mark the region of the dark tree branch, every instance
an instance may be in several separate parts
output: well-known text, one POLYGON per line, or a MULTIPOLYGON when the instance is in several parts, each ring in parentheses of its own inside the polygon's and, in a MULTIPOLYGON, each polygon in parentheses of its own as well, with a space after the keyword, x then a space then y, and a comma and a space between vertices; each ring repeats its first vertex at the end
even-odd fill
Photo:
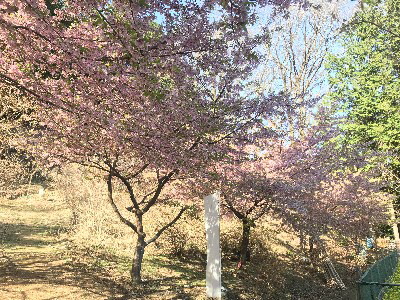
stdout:
POLYGON ((0 73, 0 82, 2 82, 6 84, 14 87, 21 91, 33 96, 40 102, 47 105, 55 107, 62 110, 70 113, 74 113, 73 111, 67 108, 63 107, 60 106, 50 101, 43 99, 40 95, 26 87, 22 85, 17 81, 13 79, 6 75, 0 73))
POLYGON ((395 37, 400 38, 400 35, 397 34, 390 30, 390 29, 383 27, 383 25, 379 24, 376 23, 368 20, 362 19, 361 18, 361 22, 355 22, 355 24, 365 23, 376 26, 378 28, 394 36, 395 37))
POLYGON ((42 39, 46 40, 47 42, 51 43, 51 40, 45 36, 40 33, 25 26, 13 26, 13 28, 18 29, 23 29, 29 32, 32 32, 33 33, 42 39))
POLYGON ((186 206, 182 208, 181 209, 177 216, 170 222, 164 226, 150 239, 146 241, 146 246, 151 243, 157 240, 164 231, 176 223, 177 221, 181 216, 188 208, 188 206, 186 206))
POLYGON ((139 203, 139 205, 145 203, 148 197, 154 193, 156 192, 157 188, 154 189, 145 195, 144 195, 142 199, 139 203))
POLYGON ((198 137, 188 150, 191 151, 199 145, 201 141, 201 137, 198 137))
POLYGON ((246 216, 242 213, 237 210, 233 205, 232 202, 227 199, 228 198, 224 196, 224 198, 226 205, 234 214, 237 218, 241 220, 245 218, 246 216))
POLYGON ((147 163, 143 165, 138 171, 131 175, 127 177, 127 179, 131 179, 136 177, 142 173, 149 165, 149 163, 147 163))
POLYGON ((261 203, 266 199, 262 198, 260 199, 259 199, 255 201, 254 202, 252 206, 247 210, 245 214, 248 215, 250 215, 254 210, 255 209, 263 204, 261 203))
POLYGON ((132 229, 138 234, 138 231, 136 226, 131 222, 122 216, 118 208, 115 203, 113 198, 112 179, 113 175, 112 174, 113 171, 110 169, 107 181, 108 191, 108 198, 111 205, 114 211, 118 216, 121 222, 122 222, 128 226, 132 229))
POLYGON ((162 190, 167 183, 176 172, 177 174, 177 170, 174 170, 172 171, 166 175, 160 178, 158 182, 158 185, 154 194, 147 204, 143 209, 143 213, 147 212, 156 202, 162 190))
POLYGON ((137 212, 138 213, 140 213, 140 208, 136 199, 134 193, 133 189, 128 179, 119 173, 115 166, 109 162, 106 162, 106 163, 110 168, 110 170, 111 174, 121 180, 122 183, 124 184, 128 191, 130 197, 131 203, 132 201, 133 206, 137 212))
POLYGON ((266 204, 268 203, 265 203, 266 207, 265 207, 257 214, 256 215, 253 219, 254 220, 256 220, 260 218, 272 208, 272 204, 270 203, 266 204))

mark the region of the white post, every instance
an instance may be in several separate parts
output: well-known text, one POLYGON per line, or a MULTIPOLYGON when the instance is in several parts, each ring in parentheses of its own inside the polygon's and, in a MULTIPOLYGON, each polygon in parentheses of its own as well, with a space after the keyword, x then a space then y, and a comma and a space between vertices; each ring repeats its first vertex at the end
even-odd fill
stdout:
POLYGON ((207 296, 216 299, 221 299, 221 263, 220 240, 219 210, 219 193, 217 192, 204 198, 205 216, 205 224, 207 244, 207 257, 206 280, 206 292, 207 296))

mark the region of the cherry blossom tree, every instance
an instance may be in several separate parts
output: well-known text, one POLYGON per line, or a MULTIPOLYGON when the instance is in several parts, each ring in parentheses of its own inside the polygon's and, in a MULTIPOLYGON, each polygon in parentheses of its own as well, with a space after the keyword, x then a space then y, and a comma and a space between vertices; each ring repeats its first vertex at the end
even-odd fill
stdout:
POLYGON ((326 117, 318 117, 318 122, 311 129, 307 137, 302 140, 292 144, 282 152, 281 160, 276 171, 293 183, 287 187, 287 198, 279 212, 285 222, 300 233, 300 237, 304 243, 304 235, 309 235, 310 256, 313 256, 313 248, 322 235, 340 236, 358 238, 367 236, 371 228, 388 220, 388 195, 382 192, 382 188, 387 184, 380 179, 380 166, 371 167, 371 160, 375 159, 377 153, 371 153, 366 146, 361 144, 348 147, 342 139, 344 135, 339 126, 340 120, 333 120, 326 117))
MULTIPOLYGON (((310 181, 304 181, 302 176, 309 177, 301 167, 301 161, 291 160, 291 154, 300 155, 302 147, 309 142, 316 129, 311 127, 315 117, 313 113, 321 103, 318 103, 327 87, 323 77, 326 73, 323 65, 337 33, 346 20, 339 10, 344 1, 333 1, 317 7, 312 7, 306 11, 298 6, 293 6, 288 10, 281 12, 275 16, 267 26, 271 37, 265 50, 266 54, 257 74, 255 89, 265 92, 279 92, 288 96, 292 104, 290 111, 285 109, 284 114, 264 120, 277 135, 266 142, 263 148, 257 149, 258 153, 264 153, 263 158, 249 159, 255 152, 242 159, 234 159, 224 163, 214 172, 218 175, 219 188, 222 192, 223 205, 242 222, 242 235, 239 266, 245 264, 251 229, 259 218, 266 213, 271 213, 280 207, 280 213, 288 213, 284 219, 289 222, 289 215, 294 213, 293 209, 282 207, 291 202, 302 202, 306 198, 318 206, 315 193, 320 190, 324 180, 332 183, 331 175, 334 169, 329 157, 321 157, 321 148, 316 157, 310 156, 306 162, 310 164, 320 164, 321 174, 311 173, 310 181), (296 167, 300 177, 292 178, 289 171, 296 167), (274 168, 275 164, 281 164, 282 168, 274 168), (313 162, 314 157, 317 161, 313 162)), ((326 142, 327 136, 320 140, 312 140, 316 144, 326 142)), ((303 218, 304 226, 310 223, 303 218)), ((296 230, 300 228, 301 234, 305 231, 296 225, 296 230)), ((333 156, 332 162, 340 156, 333 156)))
POLYGON ((275 0, 268 1, 218 0, 209 1, 151 0, 95 0, 71 1, 5 0, 0 3, 0 81, 17 89, 39 107, 35 117, 40 120, 43 130, 29 139, 30 150, 55 163, 67 161, 98 168, 106 174, 109 201, 122 223, 130 227, 138 237, 131 272, 133 282, 141 283, 141 268, 145 247, 153 242, 183 214, 185 207, 150 238, 143 225, 143 219, 148 211, 163 199, 162 195, 167 185, 174 181, 197 176, 199 170, 233 152, 232 141, 240 144, 253 143, 255 139, 248 133, 263 135, 262 119, 269 115, 280 113, 285 105, 285 98, 245 92, 250 72, 256 68, 259 61, 256 46, 265 40, 265 35, 250 35, 247 27, 257 21, 256 9, 259 5, 274 4, 285 8, 293 1, 275 0), (114 187, 117 181, 124 186, 132 205, 124 211, 115 199, 114 187), (142 188, 144 180, 149 184, 142 188))
POLYGON ((375 154, 368 151, 362 145, 347 147, 342 141, 338 141, 343 135, 338 125, 340 121, 330 116, 330 112, 321 112, 314 117, 315 123, 301 140, 288 143, 278 138, 271 138, 261 147, 247 147, 247 155, 219 165, 214 171, 222 197, 222 206, 242 222, 242 234, 240 248, 239 268, 245 264, 248 255, 251 230, 263 215, 267 214, 280 219, 284 225, 289 227, 299 234, 302 252, 308 243, 308 254, 314 263, 319 251, 323 251, 322 236, 330 236, 334 238, 340 236, 357 240, 368 235, 371 228, 386 221, 388 217, 387 196, 382 190, 386 183, 379 179, 380 168, 370 168, 370 160, 375 158, 375 154))
POLYGON ((219 166, 218 170, 213 174, 218 174, 218 188, 221 192, 222 206, 226 211, 231 213, 242 222, 242 234, 239 249, 239 257, 238 268, 240 269, 249 260, 251 229, 256 226, 256 223, 264 214, 273 212, 277 201, 279 191, 285 183, 284 179, 275 176, 266 166, 265 162, 259 159, 255 160, 248 159, 240 161, 232 161, 219 166))

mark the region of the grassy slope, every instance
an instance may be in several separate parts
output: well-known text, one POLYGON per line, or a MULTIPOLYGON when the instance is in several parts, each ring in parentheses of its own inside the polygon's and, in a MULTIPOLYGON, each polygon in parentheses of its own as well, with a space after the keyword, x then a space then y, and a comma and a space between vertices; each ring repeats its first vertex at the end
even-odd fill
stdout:
MULTIPOLYGON (((400 299, 400 287, 389 287, 391 288, 387 288, 387 290, 383 297, 383 300, 396 300, 400 299)), ((396 270, 391 279, 390 278, 390 282, 400 284, 400 265, 399 265, 396 270)))
MULTIPOLYGON (((113 255, 91 250, 84 253, 71 245, 66 228, 71 217, 70 212, 54 192, 49 192, 43 197, 33 195, 21 197, 15 200, 0 199, 0 299, 149 299, 204 299, 204 284, 205 262, 200 259, 188 259, 183 260, 149 251, 145 256, 143 275, 145 283, 142 287, 130 288, 129 281, 130 258, 119 255, 113 255)), ((237 272, 234 261, 223 259, 223 277, 224 285, 229 288, 228 299, 348 299, 348 291, 343 292, 325 287, 319 276, 310 275, 310 269, 300 267, 298 263, 283 255, 278 256, 272 252, 263 256, 263 261, 259 261, 255 258, 243 271, 237 272)), ((282 249, 288 245, 280 245, 280 250, 290 253, 282 249)), ((276 241, 276 246, 283 241, 276 241)))
POLYGON ((106 274, 91 274, 82 266, 74 264, 63 255, 66 245, 65 241, 60 237, 69 219, 69 211, 50 194, 43 198, 36 195, 25 196, 14 200, 0 199, 0 299, 91 299, 96 300, 119 295, 118 287, 108 280, 106 274))

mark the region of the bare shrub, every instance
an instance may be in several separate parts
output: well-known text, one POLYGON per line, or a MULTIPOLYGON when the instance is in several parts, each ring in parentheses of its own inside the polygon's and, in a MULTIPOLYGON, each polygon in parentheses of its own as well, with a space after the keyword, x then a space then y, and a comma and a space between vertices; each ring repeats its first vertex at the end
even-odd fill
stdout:
MULTIPOLYGON (((102 176, 96 171, 77 165, 72 164, 62 169, 64 170, 56 177, 54 187, 59 190, 72 213, 70 237, 74 245, 84 251, 93 254, 97 252, 103 252, 130 257, 136 237, 129 228, 120 222, 119 218, 115 215, 107 197, 106 185, 102 176)), ((149 254, 169 254, 181 257, 189 253, 195 253, 205 250, 204 232, 192 228, 203 228, 204 224, 198 213, 193 209, 188 213, 184 214, 177 224, 166 231, 155 244, 149 246, 149 254)), ((176 215, 180 208, 171 202, 167 202, 156 209, 151 210, 144 220, 144 225, 149 234, 153 234, 176 215)), ((128 220, 131 216, 128 210, 130 203, 127 195, 116 186, 115 195, 115 202, 128 220)))
MULTIPOLYGON (((204 255, 206 252, 206 245, 204 227, 204 217, 201 210, 195 209, 194 208, 183 215, 179 221, 172 227, 167 230, 157 243, 155 251, 159 249, 165 253, 181 258, 184 257, 189 258, 204 259, 204 255)), ((169 208, 164 206, 158 212, 158 214, 162 214, 168 219, 176 213, 169 208)), ((153 212, 154 215, 157 212, 153 212)))
POLYGON ((121 225, 118 218, 114 215, 111 207, 107 200, 107 193, 104 182, 101 176, 93 171, 81 166, 72 164, 64 168, 62 172, 55 178, 55 188, 59 190, 63 196, 64 200, 71 209, 72 215, 70 237, 75 246, 93 254, 104 251, 111 253, 120 252, 128 254, 128 249, 131 249, 131 244, 134 239, 129 229, 121 225))
POLYGON ((236 218, 232 217, 224 217, 221 221, 220 226, 221 234, 220 238, 221 248, 222 255, 230 260, 236 261, 239 257, 239 253, 241 236, 241 224, 236 218))

